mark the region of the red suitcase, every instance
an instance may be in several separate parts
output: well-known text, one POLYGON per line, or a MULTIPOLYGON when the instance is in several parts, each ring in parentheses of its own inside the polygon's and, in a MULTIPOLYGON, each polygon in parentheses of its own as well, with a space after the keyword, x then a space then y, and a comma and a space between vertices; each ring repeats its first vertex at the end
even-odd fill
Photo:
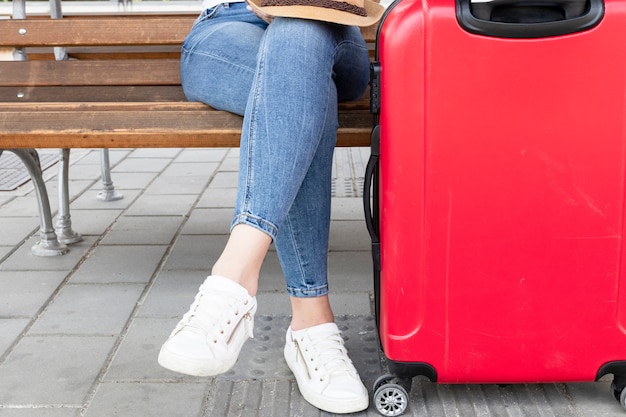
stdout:
POLYGON ((626 169, 626 0, 473 0, 398 0, 389 7, 379 26, 372 82, 372 105, 377 121, 372 137, 372 155, 366 175, 365 209, 373 244, 377 314, 381 344, 391 372, 375 382, 375 405, 388 416, 403 412, 411 378, 419 374, 441 383, 516 383, 593 381, 607 374, 614 374, 613 393, 626 408, 626 283, 624 256, 626 169))

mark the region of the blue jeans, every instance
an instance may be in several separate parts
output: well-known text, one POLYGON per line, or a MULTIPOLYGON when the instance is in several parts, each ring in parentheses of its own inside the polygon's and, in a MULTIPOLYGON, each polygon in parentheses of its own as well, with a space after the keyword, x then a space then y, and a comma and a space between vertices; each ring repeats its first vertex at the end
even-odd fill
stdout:
POLYGON ((231 3, 203 11, 183 44, 181 63, 181 76, 184 92, 189 100, 203 102, 215 108, 243 115, 238 191, 233 224, 247 224, 268 234, 274 241, 286 282, 288 294, 297 297, 310 297, 328 294, 327 263, 330 216, 332 161, 338 124, 337 101, 361 98, 369 78, 369 58, 367 48, 358 28, 300 19, 275 18, 269 26, 246 9, 244 3, 231 3))

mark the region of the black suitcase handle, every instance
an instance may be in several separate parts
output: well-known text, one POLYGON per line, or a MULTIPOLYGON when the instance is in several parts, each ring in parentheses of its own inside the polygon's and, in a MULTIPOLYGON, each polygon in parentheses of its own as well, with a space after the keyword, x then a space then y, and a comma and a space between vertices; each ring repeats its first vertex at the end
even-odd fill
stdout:
POLYGON ((469 0, 456 0, 456 13, 459 24, 466 30, 472 33, 488 36, 507 38, 534 38, 556 36, 579 32, 593 28, 601 21, 604 15, 604 0, 494 0, 486 2, 473 2, 469 0))

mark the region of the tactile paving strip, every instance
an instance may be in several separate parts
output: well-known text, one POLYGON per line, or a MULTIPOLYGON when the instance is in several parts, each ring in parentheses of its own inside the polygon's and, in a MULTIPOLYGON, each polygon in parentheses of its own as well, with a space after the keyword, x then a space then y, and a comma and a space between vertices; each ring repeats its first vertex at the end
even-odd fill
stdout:
MULTIPOLYGON (((14 190, 30 180, 30 176, 27 169, 19 158, 11 152, 5 151, 0 156, 0 191, 9 191, 14 190)), ((39 157, 42 169, 42 171, 52 166, 59 160, 59 156, 56 154, 44 153, 39 153, 39 157)))
MULTIPOLYGON (((278 380, 293 379, 293 375, 284 361, 283 353, 286 331, 290 323, 290 316, 257 316, 255 319, 254 338, 249 340, 245 344, 234 368, 227 373, 218 377, 218 379, 234 380, 267 379, 278 380)), ((374 318, 370 316, 337 316, 336 322, 341 331, 350 356, 361 377, 365 381, 373 381, 381 375, 382 369, 379 351, 379 345, 374 318)))

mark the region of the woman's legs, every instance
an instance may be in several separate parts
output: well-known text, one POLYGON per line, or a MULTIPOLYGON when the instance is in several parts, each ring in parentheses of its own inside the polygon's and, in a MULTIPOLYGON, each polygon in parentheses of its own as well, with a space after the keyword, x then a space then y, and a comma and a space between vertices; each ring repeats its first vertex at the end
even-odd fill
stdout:
MULTIPOLYGON (((278 18, 266 29, 258 20, 246 23, 220 20, 219 9, 216 15, 197 24, 183 46, 181 76, 188 99, 204 102, 214 107, 244 115, 238 195, 232 230, 227 244, 212 272, 242 285, 235 286, 225 285, 223 277, 208 277, 191 307, 162 350, 163 357, 187 364, 189 355, 194 356, 193 367, 203 367, 202 373, 220 372, 222 368, 211 364, 223 356, 231 363, 246 339, 251 336, 250 318, 256 310, 256 292, 261 264, 272 240, 275 242, 292 304, 293 318, 284 354, 306 399, 320 408, 338 412, 358 411, 367 406, 367 393, 347 356, 328 301, 327 266, 332 158, 336 136, 338 99, 357 99, 367 84, 369 61, 367 51, 358 29, 306 20, 278 18), (318 380, 309 381, 312 370, 301 369, 304 363, 291 354, 302 355, 299 345, 309 346, 315 360, 323 358, 318 380), (224 315, 219 319, 214 302, 224 306, 224 315), (213 295, 223 287, 228 287, 228 293, 221 292, 219 298, 213 295), (203 355, 200 346, 211 352, 203 355), (325 381, 323 386, 314 381, 325 381)), ((241 20, 254 20, 249 15, 241 20)))

